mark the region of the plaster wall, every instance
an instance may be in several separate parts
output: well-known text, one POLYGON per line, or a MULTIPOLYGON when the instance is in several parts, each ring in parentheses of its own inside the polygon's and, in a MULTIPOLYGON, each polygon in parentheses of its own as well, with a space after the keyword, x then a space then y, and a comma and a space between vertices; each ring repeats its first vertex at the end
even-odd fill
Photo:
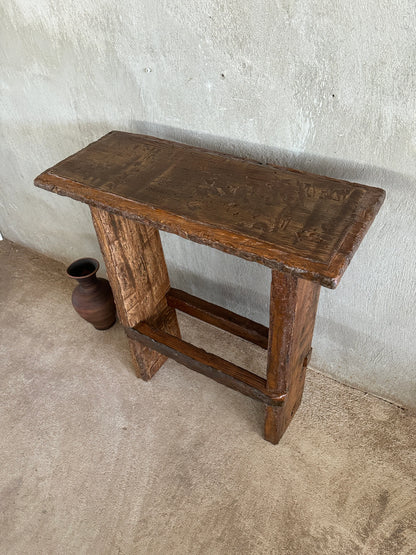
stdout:
MULTIPOLYGON (((32 179, 45 169, 112 129, 145 133, 385 188, 387 200, 336 291, 322 290, 311 365, 336 378, 409 407, 416 407, 415 275, 416 74, 415 1, 274 0, 243 1, 185 0, 156 1, 72 0, 5 0, 0 7, 1 77, 0 230, 5 237, 66 262, 83 255, 100 256, 87 206, 34 188, 32 179)), ((265 268, 164 233, 163 237, 172 284, 267 324, 270 273, 265 268)))

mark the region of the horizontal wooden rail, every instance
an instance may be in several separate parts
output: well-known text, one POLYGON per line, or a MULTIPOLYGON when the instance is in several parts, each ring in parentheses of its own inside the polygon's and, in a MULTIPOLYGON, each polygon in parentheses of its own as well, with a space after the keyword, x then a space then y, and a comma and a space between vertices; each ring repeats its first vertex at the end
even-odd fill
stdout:
POLYGON ((257 375, 226 360, 167 333, 159 329, 155 329, 146 322, 138 323, 134 328, 126 328, 126 332, 129 338, 136 340, 148 347, 188 367, 248 396, 270 405, 278 405, 283 403, 285 395, 269 394, 266 387, 266 380, 257 375))
POLYGON ((178 289, 171 288, 167 295, 167 301, 170 306, 226 331, 267 349, 268 345, 268 328, 260 324, 217 305, 208 302, 178 289))

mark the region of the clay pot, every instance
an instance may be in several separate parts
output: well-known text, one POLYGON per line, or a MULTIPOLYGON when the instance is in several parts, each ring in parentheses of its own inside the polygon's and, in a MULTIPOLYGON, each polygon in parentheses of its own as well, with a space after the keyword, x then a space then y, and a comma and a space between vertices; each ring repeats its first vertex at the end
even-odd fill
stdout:
POLYGON ((79 285, 77 285, 72 294, 72 303, 75 310, 81 317, 93 325, 97 330, 104 330, 109 328, 115 323, 116 317, 116 310, 112 291, 109 282, 105 279, 95 277, 99 267, 99 263, 96 259, 90 258, 83 258, 75 261, 67 268, 66 272, 69 277, 78 281, 79 285))

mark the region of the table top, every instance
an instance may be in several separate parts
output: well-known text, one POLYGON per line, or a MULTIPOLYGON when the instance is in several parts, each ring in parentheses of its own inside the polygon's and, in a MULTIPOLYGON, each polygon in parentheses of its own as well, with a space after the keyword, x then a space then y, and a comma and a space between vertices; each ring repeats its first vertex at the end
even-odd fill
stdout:
POLYGON ((385 192, 381 189, 240 158, 149 136, 113 131, 36 177, 35 184, 40 187, 138 220, 164 230, 265 265, 271 268, 290 272, 299 277, 319 282, 326 287, 335 288, 384 200, 385 192))

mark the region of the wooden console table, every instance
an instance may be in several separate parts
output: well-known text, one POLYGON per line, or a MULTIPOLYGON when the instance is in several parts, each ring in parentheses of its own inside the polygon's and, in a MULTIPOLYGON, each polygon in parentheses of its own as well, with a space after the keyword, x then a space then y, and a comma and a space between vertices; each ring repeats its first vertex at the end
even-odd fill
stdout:
POLYGON ((380 189, 239 158, 152 137, 113 131, 41 174, 34 182, 38 186, 89 204, 115 299, 119 318, 127 333, 138 376, 145 380, 150 379, 169 356, 190 368, 262 402, 266 406, 265 438, 272 443, 278 442, 300 404, 309 357, 320 287, 335 288, 384 200, 385 192, 380 189), (176 289, 171 288, 159 234, 160 229, 264 265, 272 270, 269 329, 237 314, 176 289), (182 311, 268 349, 267 380, 181 339, 175 309, 182 311))

